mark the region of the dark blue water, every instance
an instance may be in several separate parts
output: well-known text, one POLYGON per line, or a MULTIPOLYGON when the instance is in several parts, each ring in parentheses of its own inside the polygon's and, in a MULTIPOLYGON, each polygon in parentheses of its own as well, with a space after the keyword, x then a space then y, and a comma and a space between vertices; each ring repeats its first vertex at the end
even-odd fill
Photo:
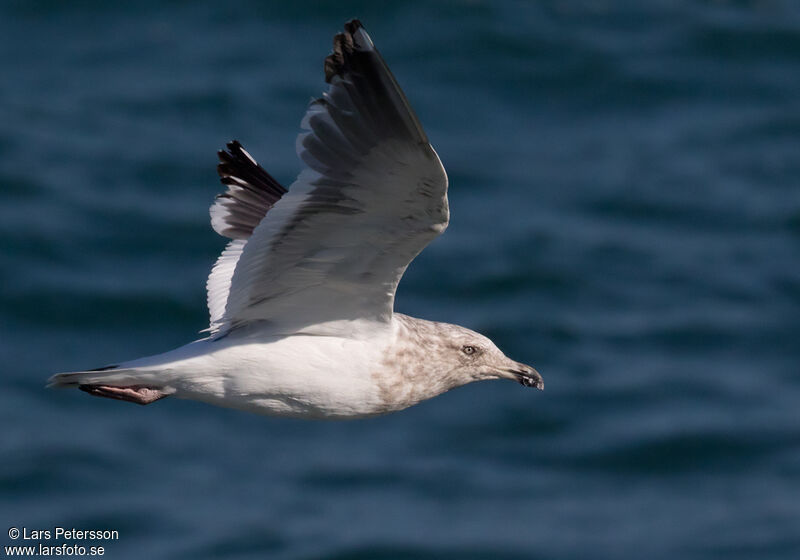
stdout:
POLYGON ((120 531, 118 541, 104 541, 108 558, 514 558, 800 558, 800 12, 794 2, 565 2, 334 3, 322 8, 283 3, 155 2, 124 8, 108 2, 3 2, 0 15, 0 545, 12 544, 7 528, 51 529, 56 526, 120 531), (451 176, 451 226, 411 266, 398 292, 397 309, 412 315, 463 324, 490 335, 511 357, 535 365, 547 380, 544 394, 502 382, 470 385, 393 416, 339 424, 266 418, 173 399, 143 407, 42 388, 48 375, 164 351, 192 339, 207 323, 203 283, 224 241, 209 228, 207 208, 218 191, 215 150, 236 137, 285 185, 299 170, 293 142, 307 102, 322 91, 322 60, 342 22, 360 16, 405 89, 451 176))

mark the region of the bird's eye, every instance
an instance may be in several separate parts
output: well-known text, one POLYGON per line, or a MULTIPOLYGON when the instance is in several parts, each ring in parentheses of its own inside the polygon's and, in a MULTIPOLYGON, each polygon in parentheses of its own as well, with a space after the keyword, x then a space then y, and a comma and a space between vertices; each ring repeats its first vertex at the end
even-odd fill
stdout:
POLYGON ((474 346, 469 345, 465 345, 462 349, 463 352, 468 355, 472 355, 477 353, 478 349, 474 346))

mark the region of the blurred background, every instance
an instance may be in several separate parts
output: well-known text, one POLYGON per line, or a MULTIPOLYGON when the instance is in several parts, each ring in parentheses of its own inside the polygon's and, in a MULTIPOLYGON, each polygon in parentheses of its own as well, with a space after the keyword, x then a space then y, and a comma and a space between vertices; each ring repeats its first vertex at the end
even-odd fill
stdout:
POLYGON ((108 558, 467 558, 799 558, 800 548, 800 12, 790 0, 725 2, 463 1, 417 2, 140 2, 127 7, 105 2, 10 1, 0 4, 0 404, 0 544, 8 546, 7 527, 116 529, 121 538, 104 542, 108 558), (207 324, 204 283, 225 241, 210 229, 207 209, 218 191, 215 151, 235 137, 277 178, 288 186, 300 168, 293 145, 306 104, 323 90, 322 62, 334 35, 348 18, 360 17, 410 98, 450 175, 451 226, 411 266, 396 297, 399 312, 462 324, 490 335, 510 357, 535 365, 547 381, 544 394, 504 382, 472 384, 387 418, 336 423, 273 419, 172 399, 144 407, 43 388, 48 375, 158 353, 194 339, 207 324))

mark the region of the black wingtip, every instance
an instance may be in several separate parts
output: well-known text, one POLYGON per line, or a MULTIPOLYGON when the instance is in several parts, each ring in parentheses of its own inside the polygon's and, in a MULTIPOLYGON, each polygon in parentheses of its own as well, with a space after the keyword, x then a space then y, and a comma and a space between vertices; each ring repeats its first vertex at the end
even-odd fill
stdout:
POLYGON ((211 207, 212 225, 217 232, 232 239, 247 239, 267 212, 283 195, 287 190, 255 161, 238 140, 232 140, 226 144, 227 149, 218 151, 219 162, 217 168, 221 183, 227 186, 227 191, 216 196, 216 203, 211 207), (225 212, 219 212, 220 207, 224 208, 225 212))
POLYGON ((325 80, 329 84, 334 76, 344 73, 347 63, 347 58, 357 49, 353 35, 360 29, 364 28, 362 23, 357 19, 352 19, 344 24, 344 32, 337 33, 334 37, 333 42, 333 48, 331 54, 326 57, 324 63, 325 80))
POLYGON ((239 141, 235 139, 226 143, 226 150, 219 150, 217 153, 219 158, 220 164, 230 163, 232 161, 243 157, 243 147, 239 141))
POLYGON ((364 27, 360 20, 356 18, 353 18, 345 23, 344 27, 347 32, 351 34, 356 32, 360 28, 364 27))
POLYGON ((217 169, 221 182, 227 185, 232 184, 229 177, 235 177, 247 183, 258 191, 266 191, 270 196, 272 205, 288 190, 279 183, 254 160, 238 140, 234 139, 226 144, 227 150, 218 150, 219 161, 217 169))
POLYGON ((236 172, 236 168, 247 167, 255 167, 261 172, 266 173, 249 155, 244 149, 242 145, 239 141, 235 139, 226 143, 227 150, 220 150, 217 152, 219 160, 217 168, 218 173, 221 179, 225 178, 236 172))

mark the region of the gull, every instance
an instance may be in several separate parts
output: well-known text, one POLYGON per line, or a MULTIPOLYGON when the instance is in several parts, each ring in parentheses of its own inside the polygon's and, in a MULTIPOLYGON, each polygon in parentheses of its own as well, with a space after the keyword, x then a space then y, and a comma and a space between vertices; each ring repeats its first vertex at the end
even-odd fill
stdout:
POLYGON ((206 284, 210 323, 206 337, 168 352, 91 370, 52 375, 48 387, 76 387, 92 395, 145 405, 170 396, 268 415, 326 419, 365 418, 401 410, 456 387, 478 380, 509 379, 528 387, 543 388, 542 378, 534 368, 507 358, 489 338, 461 326, 419 319, 393 312, 396 287, 411 260, 449 225, 448 178, 413 109, 361 23, 353 19, 334 37, 332 53, 323 62, 328 89, 308 106, 295 147, 305 167, 288 190, 265 171, 237 140, 219 152, 218 172, 227 191, 218 195, 210 210, 212 229, 231 240, 214 265, 206 284))

